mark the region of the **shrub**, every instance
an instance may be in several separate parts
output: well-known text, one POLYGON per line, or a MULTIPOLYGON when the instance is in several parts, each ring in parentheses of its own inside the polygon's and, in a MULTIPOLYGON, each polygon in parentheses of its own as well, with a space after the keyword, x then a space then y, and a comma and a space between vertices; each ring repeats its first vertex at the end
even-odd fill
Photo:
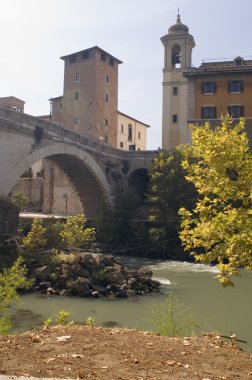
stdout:
POLYGON ((60 234, 62 241, 63 246, 79 248, 84 247, 89 247, 95 238, 95 228, 85 228, 87 222, 86 218, 82 215, 77 215, 68 218, 60 234))
POLYGON ((31 251, 32 250, 41 249, 45 247, 47 242, 45 235, 46 233, 46 228, 42 226, 44 225, 40 219, 34 219, 32 223, 32 227, 30 231, 28 232, 27 236, 23 238, 21 245, 24 248, 31 251))
POLYGON ((180 303, 174 295, 171 291, 166 300, 158 306, 156 305, 152 312, 154 328, 155 332, 159 333, 160 335, 173 337, 176 336, 189 336, 193 334, 195 329, 195 325, 193 316, 191 313, 191 309, 185 308, 181 302, 180 303))

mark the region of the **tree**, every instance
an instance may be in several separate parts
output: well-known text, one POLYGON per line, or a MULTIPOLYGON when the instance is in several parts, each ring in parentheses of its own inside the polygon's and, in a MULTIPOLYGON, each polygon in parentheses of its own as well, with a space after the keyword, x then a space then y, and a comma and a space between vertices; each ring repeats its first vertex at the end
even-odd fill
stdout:
POLYGON ((73 248, 89 247, 91 243, 95 241, 95 228, 86 228, 87 220, 83 215, 78 215, 74 216, 68 217, 66 222, 63 227, 62 231, 60 233, 63 247, 75 247, 73 248))
POLYGON ((29 198, 21 191, 17 191, 12 194, 10 199, 12 203, 16 206, 21 210, 25 209, 28 206, 29 202, 29 198))
POLYGON ((188 249, 198 262, 209 263, 216 262, 220 271, 218 277, 223 286, 234 285, 229 276, 239 275, 239 267, 252 270, 252 212, 251 208, 252 198, 252 156, 248 143, 248 138, 244 130, 245 120, 241 119, 239 123, 232 128, 232 118, 226 116, 222 121, 221 125, 213 130, 207 122, 204 126, 191 126, 192 140, 192 148, 183 152, 182 166, 188 173, 187 180, 195 185, 199 195, 196 207, 192 210, 181 208, 180 213, 182 220, 180 237, 187 251, 188 249))
POLYGON ((17 290, 21 288, 23 289, 28 287, 31 285, 31 281, 27 280, 25 276, 26 276, 26 270, 22 264, 22 259, 20 256, 16 261, 11 268, 5 269, 0 273, 0 333, 7 333, 12 326, 11 322, 9 317, 5 315, 6 311, 7 311, 11 304, 18 300, 19 296, 17 290))
POLYGON ((137 214, 138 210, 141 205, 141 201, 137 195, 134 191, 130 189, 124 192, 116 193, 114 200, 114 206, 104 205, 103 211, 101 216, 97 222, 98 228, 97 238, 98 236, 98 241, 106 245, 115 246, 122 246, 126 247, 132 244, 136 245, 135 227, 132 223, 132 219, 137 219, 138 215, 137 214))
POLYGON ((171 152, 163 150, 154 161, 150 173, 150 189, 148 197, 148 202, 150 206, 150 220, 154 222, 154 226, 150 231, 152 239, 156 248, 163 250, 165 256, 169 250, 181 249, 181 245, 179 237, 179 231, 181 218, 178 214, 179 208, 184 207, 190 210, 195 206, 196 198, 197 193, 193 184, 188 182, 185 178, 186 172, 181 165, 182 157, 182 153, 188 150, 188 146, 181 146, 171 152))

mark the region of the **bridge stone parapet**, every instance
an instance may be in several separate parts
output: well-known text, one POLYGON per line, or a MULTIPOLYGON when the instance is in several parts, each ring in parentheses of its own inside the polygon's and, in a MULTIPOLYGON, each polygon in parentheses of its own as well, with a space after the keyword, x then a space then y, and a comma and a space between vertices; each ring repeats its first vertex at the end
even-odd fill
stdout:
POLYGON ((0 158, 1 162, 0 171, 0 196, 6 197, 12 189, 19 177, 36 162, 46 157, 59 165, 72 181, 79 194, 82 201, 86 206, 87 213, 95 215, 103 200, 112 202, 115 192, 126 189, 130 178, 134 172, 143 170, 148 171, 152 161, 157 155, 157 151, 123 151, 82 136, 53 123, 25 114, 0 108, 0 158))

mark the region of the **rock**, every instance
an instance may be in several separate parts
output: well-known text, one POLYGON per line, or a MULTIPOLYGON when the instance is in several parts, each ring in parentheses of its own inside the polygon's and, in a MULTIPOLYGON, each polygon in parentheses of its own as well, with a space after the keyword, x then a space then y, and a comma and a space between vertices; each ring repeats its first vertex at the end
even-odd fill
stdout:
POLYGON ((89 271, 81 266, 82 265, 77 264, 74 268, 74 274, 80 277, 89 277, 90 275, 89 271))
POLYGON ((34 277, 39 281, 45 281, 49 280, 50 276, 51 273, 53 268, 52 265, 45 265, 40 267, 39 267, 35 269, 33 273, 33 277, 34 277))
POLYGON ((91 291, 91 296, 94 298, 99 298, 99 294, 98 291, 93 291, 92 293, 91 291))
POLYGON ((81 295, 89 295, 90 293, 90 282, 87 278, 79 277, 78 276, 77 280, 71 283, 70 288, 72 294, 81 295))
POLYGON ((109 266, 113 267, 115 263, 116 264, 119 265, 121 268, 121 264, 111 255, 108 255, 104 256, 100 256, 98 260, 98 262, 103 264, 103 265, 107 267, 108 266, 109 266))
POLYGON ((52 287, 48 287, 46 293, 49 294, 55 294, 55 292, 53 288, 52 287))
POLYGON ((63 263, 61 267, 61 273, 64 275, 65 274, 69 276, 71 276, 73 273, 73 269, 71 265, 63 263))
POLYGON ((46 291, 50 286, 51 288, 51 282, 49 281, 45 282, 40 282, 38 285, 38 289, 41 291, 46 291))
POLYGON ((144 268, 139 268, 141 269, 137 270, 137 273, 138 277, 152 277, 153 273, 151 270, 144 268))

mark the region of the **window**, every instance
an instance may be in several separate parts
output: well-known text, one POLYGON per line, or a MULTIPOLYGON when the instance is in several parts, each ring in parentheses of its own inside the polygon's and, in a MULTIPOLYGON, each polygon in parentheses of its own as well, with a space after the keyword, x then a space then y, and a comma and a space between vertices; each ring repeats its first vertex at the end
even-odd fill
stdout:
POLYGON ((216 93, 217 87, 216 82, 202 82, 201 85, 201 93, 206 94, 212 94, 216 93))
POLYGON ((177 123, 178 122, 178 118, 177 114, 173 114, 172 117, 172 123, 177 123))
POLYGON ((109 75, 107 73, 105 76, 105 82, 108 83, 109 83, 109 75))
POLYGON ((121 124, 121 133, 124 133, 124 126, 125 125, 121 124))
POLYGON ((110 56, 109 63, 111 66, 114 66, 114 59, 111 57, 110 56))
POLYGON ((217 115, 217 112, 216 107, 212 106, 203 106, 201 109, 201 118, 204 119, 216 119, 217 115))
POLYGON ((105 102, 108 103, 109 101, 109 95, 107 94, 105 94, 105 102))
POLYGON ((243 92, 244 86, 244 82, 240 80, 236 80, 232 81, 229 81, 228 84, 228 91, 232 93, 236 93, 243 92))
POLYGON ((105 126, 108 126, 108 119, 105 119, 105 126))
POLYGON ((87 50, 83 52, 82 55, 82 60, 88 59, 89 57, 89 50, 87 50))
POLYGON ((228 107, 228 111, 229 115, 233 117, 234 118, 239 118, 244 116, 244 106, 240 105, 232 105, 228 107))
POLYGON ((79 92, 75 92, 74 100, 77 101, 79 101, 79 92))
POLYGON ((138 135, 138 139, 141 139, 141 132, 139 130, 138 135))
POLYGON ((69 59, 70 64, 71 63, 75 63, 77 60, 77 56, 75 55, 71 55, 69 59))
POLYGON ((178 95, 178 87, 176 86, 174 87, 173 88, 173 94, 174 96, 178 95))
POLYGON ((104 139, 105 143, 108 143, 108 136, 106 135, 105 134, 104 139))
POLYGON ((74 119, 74 123, 75 125, 79 125, 79 117, 75 117, 74 119))
POLYGON ((123 148, 123 142, 120 142, 120 148, 123 148))
POLYGON ((132 126, 130 123, 128 126, 128 141, 132 141, 132 126))
POLYGON ((103 52, 101 52, 101 59, 102 61, 106 61, 106 54, 103 52))
POLYGON ((80 82, 80 73, 76 73, 75 76, 75 82, 80 82))

